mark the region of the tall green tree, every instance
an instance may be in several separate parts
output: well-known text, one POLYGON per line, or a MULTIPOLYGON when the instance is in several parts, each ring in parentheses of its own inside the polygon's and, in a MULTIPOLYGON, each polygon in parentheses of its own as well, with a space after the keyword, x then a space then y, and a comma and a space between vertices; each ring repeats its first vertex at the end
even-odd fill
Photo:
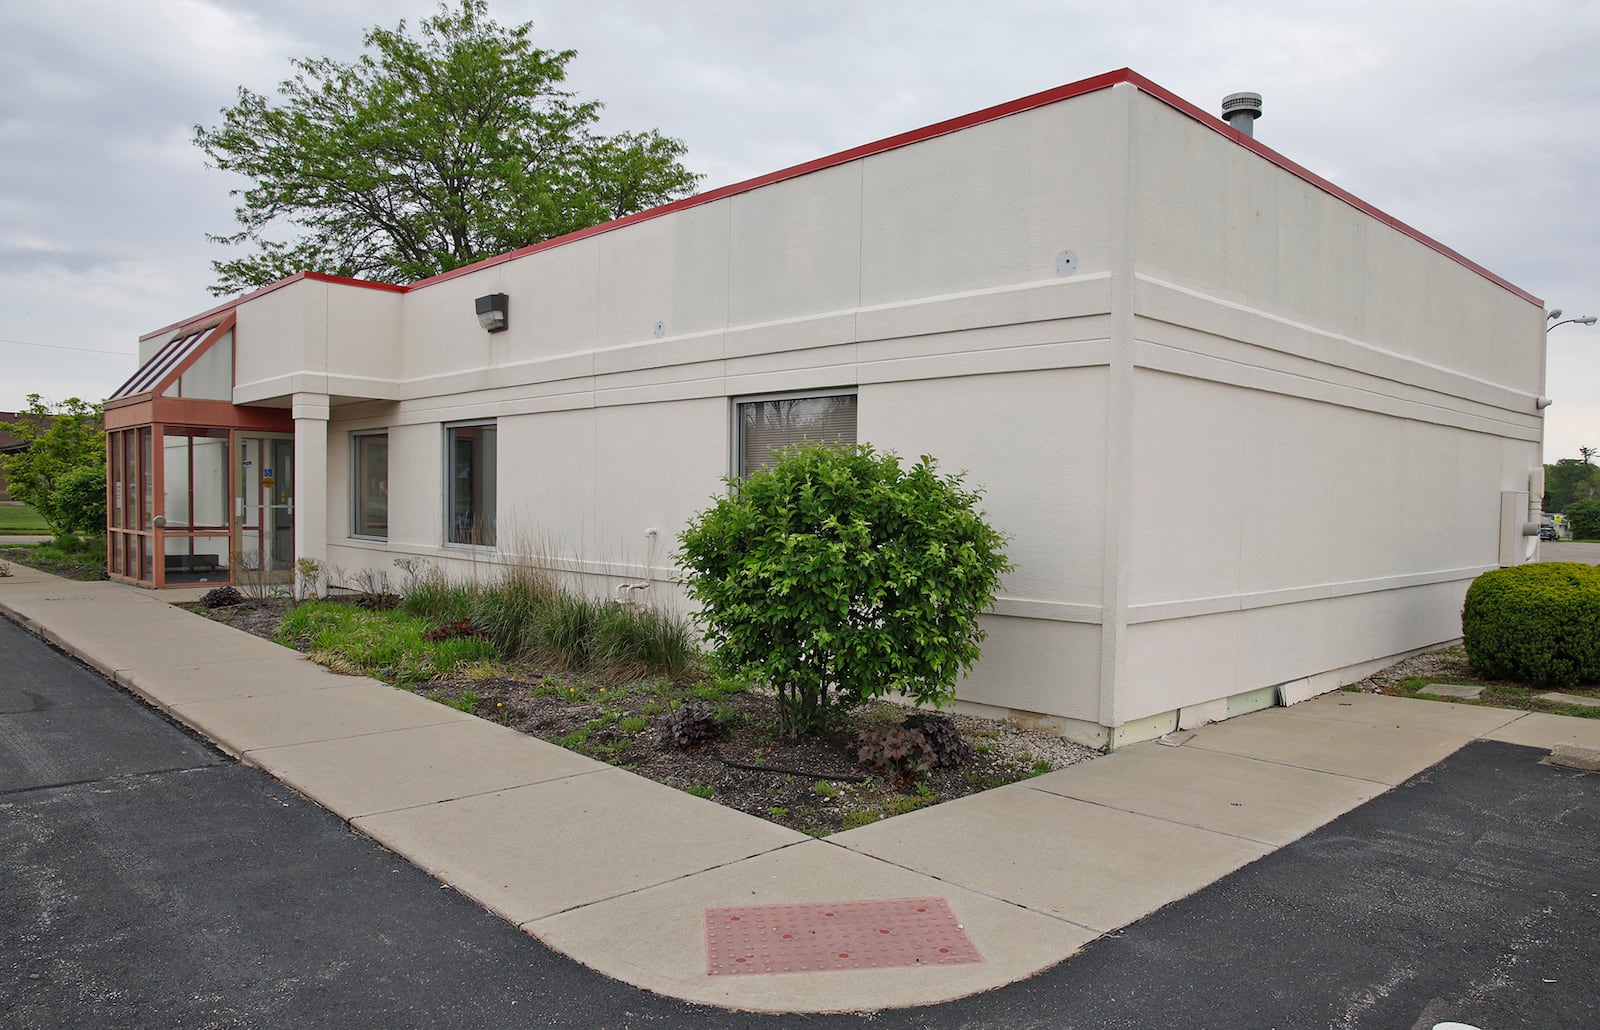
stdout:
POLYGON ((58 538, 80 530, 93 532, 103 527, 103 512, 99 525, 84 525, 82 495, 94 491, 93 480, 104 495, 105 439, 101 407, 73 398, 52 406, 38 394, 29 394, 28 407, 10 428, 14 436, 28 445, 27 449, 0 459, 11 496, 35 508, 58 538), (70 482, 74 484, 65 496, 61 487, 70 482))
POLYGON ((1542 506, 1543 510, 1556 513, 1567 512, 1572 503, 1600 498, 1600 469, 1583 459, 1563 458, 1552 464, 1545 465, 1545 492, 1542 506))
POLYGON ((216 127, 195 126, 194 139, 214 167, 244 176, 252 185, 234 191, 239 232, 209 239, 252 249, 245 257, 214 262, 216 295, 239 292, 306 270, 395 282, 409 282, 686 196, 701 178, 683 166, 684 143, 653 130, 608 136, 595 131, 601 105, 562 88, 574 50, 543 50, 531 42, 532 22, 506 28, 489 19, 485 0, 462 0, 458 9, 442 4, 413 37, 403 20, 393 31, 375 26, 364 35, 365 52, 351 64, 324 58, 293 60, 295 75, 279 84, 276 101, 242 87, 216 127))

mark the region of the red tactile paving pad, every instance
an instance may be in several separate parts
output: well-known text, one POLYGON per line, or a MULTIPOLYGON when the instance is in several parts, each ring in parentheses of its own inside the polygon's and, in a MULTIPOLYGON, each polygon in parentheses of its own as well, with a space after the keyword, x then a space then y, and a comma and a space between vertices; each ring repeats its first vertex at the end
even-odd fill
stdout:
POLYGON ((964 964, 984 961, 943 897, 924 897, 884 900, 761 906, 711 907, 705 910, 707 969, 709 976, 964 964))

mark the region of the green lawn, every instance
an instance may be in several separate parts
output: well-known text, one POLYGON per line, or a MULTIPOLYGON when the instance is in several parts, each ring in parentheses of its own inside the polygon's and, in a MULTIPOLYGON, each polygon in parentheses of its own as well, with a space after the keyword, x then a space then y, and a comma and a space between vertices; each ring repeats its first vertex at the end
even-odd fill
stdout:
POLYGON ((50 530, 40 515, 31 507, 23 505, 0 504, 0 536, 9 535, 50 535, 50 530))

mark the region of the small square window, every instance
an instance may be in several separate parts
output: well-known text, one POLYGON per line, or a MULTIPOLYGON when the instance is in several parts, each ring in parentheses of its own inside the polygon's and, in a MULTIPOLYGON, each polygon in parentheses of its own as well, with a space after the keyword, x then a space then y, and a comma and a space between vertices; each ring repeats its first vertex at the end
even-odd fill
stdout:
POLYGON ((774 453, 805 440, 852 447, 856 443, 857 395, 852 391, 828 391, 808 394, 791 394, 736 400, 735 474, 739 479, 773 463, 774 453))
POLYGON ((496 544, 496 493, 497 467, 496 428, 494 423, 447 426, 446 542, 491 547, 496 544))
POLYGON ((352 531, 353 536, 381 539, 387 539, 387 507, 388 441, 386 432, 356 433, 352 438, 354 479, 352 531))

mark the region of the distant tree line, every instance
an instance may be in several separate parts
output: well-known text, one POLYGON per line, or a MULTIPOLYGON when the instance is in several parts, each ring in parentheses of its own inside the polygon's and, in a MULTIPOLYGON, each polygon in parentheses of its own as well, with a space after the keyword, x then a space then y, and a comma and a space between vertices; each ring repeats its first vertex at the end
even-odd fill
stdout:
POLYGON ((1600 469, 1593 464, 1593 458, 1600 453, 1600 448, 1584 446, 1579 448, 1579 458, 1560 458, 1556 463, 1545 465, 1545 492, 1542 505, 1544 511, 1565 514, 1576 539, 1600 539, 1600 469))

